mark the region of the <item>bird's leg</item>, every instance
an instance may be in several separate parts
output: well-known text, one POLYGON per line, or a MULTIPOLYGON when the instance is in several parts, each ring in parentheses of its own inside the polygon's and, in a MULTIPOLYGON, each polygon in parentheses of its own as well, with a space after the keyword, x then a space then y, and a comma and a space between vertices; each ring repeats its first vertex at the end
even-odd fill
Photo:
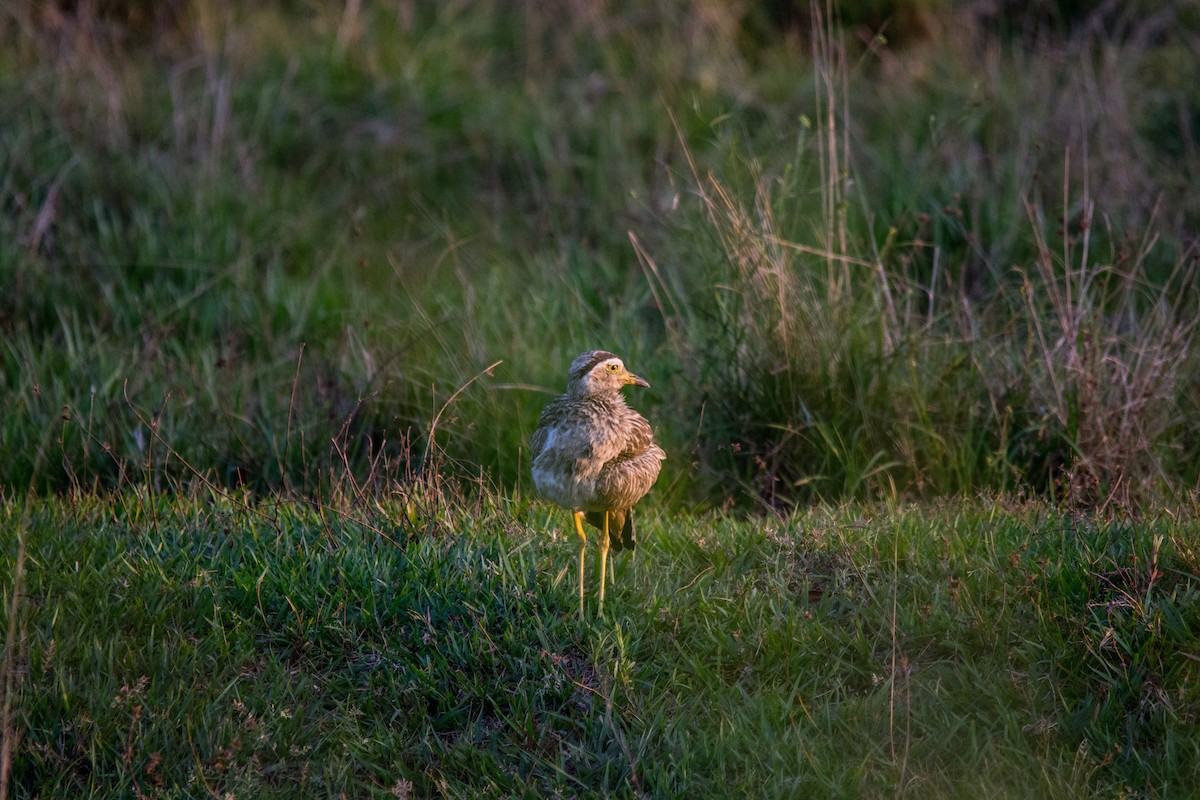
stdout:
POLYGON ((604 528, 601 541, 600 564, 600 583, 599 614, 603 617, 603 606, 605 593, 606 571, 610 545, 609 538, 609 514, 606 510, 604 513, 604 528))
POLYGON ((584 513, 580 511, 576 511, 573 515, 576 529, 580 538, 579 565, 579 592, 580 614, 581 621, 584 617, 584 581, 585 559, 587 539, 582 524, 584 513))

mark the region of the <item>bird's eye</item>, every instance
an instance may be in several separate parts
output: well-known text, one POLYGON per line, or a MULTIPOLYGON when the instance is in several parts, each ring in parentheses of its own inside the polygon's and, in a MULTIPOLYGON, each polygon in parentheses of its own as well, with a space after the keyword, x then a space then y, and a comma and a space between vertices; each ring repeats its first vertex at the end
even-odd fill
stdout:
POLYGON ((619 365, 616 363, 611 363, 606 366, 609 372, 615 373, 619 371, 619 365))

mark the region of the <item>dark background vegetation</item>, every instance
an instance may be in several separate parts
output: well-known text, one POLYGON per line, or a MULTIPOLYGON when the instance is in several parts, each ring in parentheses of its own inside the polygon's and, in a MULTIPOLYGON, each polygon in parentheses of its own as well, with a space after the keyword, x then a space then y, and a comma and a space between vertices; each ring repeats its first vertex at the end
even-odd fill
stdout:
POLYGON ((34 483, 47 490, 205 477, 225 486, 317 489, 335 464, 362 477, 383 461, 418 471, 432 421, 457 389, 496 361, 504 362, 456 397, 439 420, 438 442, 466 471, 510 488, 523 487, 527 433, 574 353, 598 345, 618 351, 655 386, 635 401, 653 416, 671 455, 664 497, 720 504, 752 497, 778 508, 809 497, 932 496, 985 489, 1030 491, 1088 503, 1137 502, 1195 487, 1199 457, 1194 281, 1200 95, 1193 77, 1200 63, 1195 4, 1086 2, 683 3, 277 3, 262 5, 96 1, 9 4, 2 15, 0 352, 0 484, 27 486, 42 437, 54 444, 34 483))

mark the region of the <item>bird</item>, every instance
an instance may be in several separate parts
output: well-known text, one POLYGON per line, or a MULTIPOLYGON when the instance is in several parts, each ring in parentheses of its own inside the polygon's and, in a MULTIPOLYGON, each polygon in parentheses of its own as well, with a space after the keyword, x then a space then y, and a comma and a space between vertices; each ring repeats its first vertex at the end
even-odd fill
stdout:
POLYGON ((649 389, 648 382, 627 370, 621 358, 606 350, 588 350, 574 359, 568 370, 566 392, 549 403, 542 412, 531 441, 533 481, 542 497, 572 512, 575 530, 580 539, 579 564, 580 617, 584 617, 584 574, 587 537, 582 524, 584 520, 601 531, 599 615, 603 615, 608 551, 632 550, 637 546, 632 507, 647 493, 659 475, 666 454, 654 440, 650 422, 626 404, 621 388, 631 385, 649 389))

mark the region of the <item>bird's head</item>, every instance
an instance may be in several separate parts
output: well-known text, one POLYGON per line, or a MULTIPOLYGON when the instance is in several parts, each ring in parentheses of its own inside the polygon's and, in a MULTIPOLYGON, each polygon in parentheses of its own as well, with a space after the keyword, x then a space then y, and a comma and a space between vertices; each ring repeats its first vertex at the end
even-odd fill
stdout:
POLYGON ((649 384, 644 380, 626 369, 621 359, 612 353, 601 350, 593 350, 580 355, 572 362, 568 375, 568 394, 579 397, 597 396, 617 393, 624 385, 635 385, 648 388, 649 384))

